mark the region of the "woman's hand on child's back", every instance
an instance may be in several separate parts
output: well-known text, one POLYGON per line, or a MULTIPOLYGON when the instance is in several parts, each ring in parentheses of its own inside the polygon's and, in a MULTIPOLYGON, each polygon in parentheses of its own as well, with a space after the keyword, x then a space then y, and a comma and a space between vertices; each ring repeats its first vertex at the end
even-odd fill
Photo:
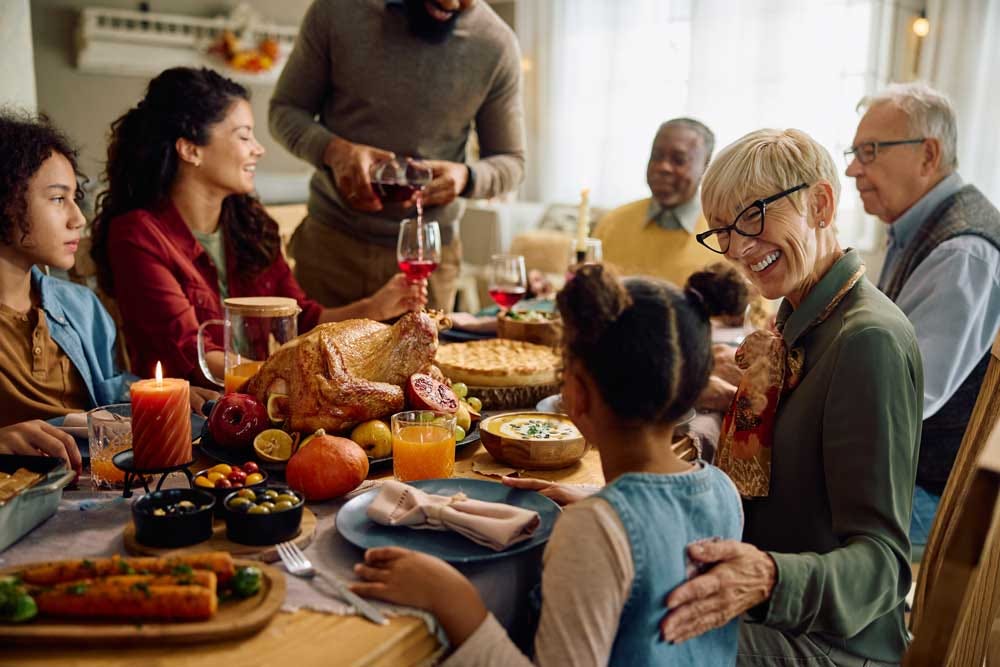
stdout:
POLYGON ((527 490, 536 491, 549 498, 561 506, 569 505, 591 496, 594 491, 573 485, 563 484, 532 478, 517 478, 506 476, 501 479, 504 485, 515 488, 527 490))
POLYGON ((383 547, 365 550, 365 562, 354 565, 354 571, 364 581, 351 584, 349 589, 360 595, 398 604, 416 607, 429 611, 436 616, 454 646, 458 646, 475 631, 486 617, 487 611, 477 591, 468 579, 452 566, 440 559, 426 554, 397 547, 383 547))

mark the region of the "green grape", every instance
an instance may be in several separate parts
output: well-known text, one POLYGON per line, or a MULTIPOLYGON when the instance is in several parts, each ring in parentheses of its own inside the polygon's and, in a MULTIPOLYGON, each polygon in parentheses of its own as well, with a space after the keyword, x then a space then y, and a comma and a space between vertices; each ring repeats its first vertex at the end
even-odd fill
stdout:
POLYGON ((466 397, 468 393, 468 388, 466 384, 461 382, 452 384, 451 388, 457 398, 462 399, 466 397))

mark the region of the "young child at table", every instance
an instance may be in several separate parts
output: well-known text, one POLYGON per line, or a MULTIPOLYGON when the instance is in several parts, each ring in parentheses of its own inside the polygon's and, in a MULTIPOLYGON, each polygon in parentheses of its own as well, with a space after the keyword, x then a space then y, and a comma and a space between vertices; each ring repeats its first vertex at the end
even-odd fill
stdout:
MULTIPOLYGON (((692 407, 712 371, 709 316, 741 312, 746 304, 746 287, 731 269, 693 274, 683 292, 662 281, 640 278, 620 280, 611 269, 600 265, 581 266, 556 298, 565 325, 563 401, 567 411, 588 441, 598 446, 607 486, 595 495, 569 505, 556 522, 543 557, 541 618, 535 640, 535 665, 602 665, 607 664, 734 665, 737 643, 736 622, 679 645, 662 642, 659 629, 667 594, 687 578, 686 547, 692 542, 711 538, 740 539, 743 516, 736 488, 720 470, 700 460, 690 464, 676 457, 671 447, 674 423, 692 407)), ((351 586, 359 594, 434 612, 456 650, 445 664, 530 665, 486 608, 474 586, 453 567, 431 556, 396 547, 366 550, 364 563, 354 566, 362 581, 351 586)), ((548 495, 566 502, 565 486, 548 495)), ((537 480, 514 485, 537 488, 537 480)))
MULTIPOLYGON (((11 110, 0 112, 0 230, 0 370, 0 428, 31 420, 42 420, 129 399, 128 385, 135 377, 121 371, 115 363, 116 326, 94 293, 85 287, 48 276, 40 267, 69 270, 74 262, 85 219, 77 204, 79 197, 76 152, 66 137, 44 119, 11 110)), ((4 431, 0 452, 55 454, 61 442, 69 451, 67 440, 40 423, 30 422, 4 431)), ((192 396, 193 408, 215 393, 209 392, 192 396)), ((74 444, 66 459, 78 467, 79 457, 74 444)))

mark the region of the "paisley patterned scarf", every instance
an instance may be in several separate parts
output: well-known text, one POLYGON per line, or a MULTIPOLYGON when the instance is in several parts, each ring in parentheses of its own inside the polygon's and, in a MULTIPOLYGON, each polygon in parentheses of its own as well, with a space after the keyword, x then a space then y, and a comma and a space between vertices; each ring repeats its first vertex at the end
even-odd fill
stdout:
MULTIPOLYGON (((788 349, 780 329, 758 330, 747 336, 736 352, 735 359, 743 374, 732 404, 724 417, 715 465, 728 474, 744 498, 767 497, 770 491, 772 448, 776 416, 781 399, 799 384, 806 360, 803 347, 788 349)), ((842 285, 820 315, 805 328, 799 339, 827 319, 865 272, 863 264, 842 285)))

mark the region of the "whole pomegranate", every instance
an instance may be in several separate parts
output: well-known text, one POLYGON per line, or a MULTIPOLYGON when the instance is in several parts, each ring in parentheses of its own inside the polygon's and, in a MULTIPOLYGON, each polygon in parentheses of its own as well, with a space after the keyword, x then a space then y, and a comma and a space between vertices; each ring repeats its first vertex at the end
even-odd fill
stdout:
POLYGON ((409 377, 405 387, 406 399, 413 410, 429 410, 453 414, 458 410, 459 405, 457 397, 451 388, 427 374, 415 373, 409 377))
POLYGON ((323 501, 341 496, 358 487, 367 476, 369 469, 368 457, 360 446, 350 439, 329 435, 319 429, 314 436, 292 456, 287 465, 285 475, 288 485, 300 493, 309 501, 323 501))

